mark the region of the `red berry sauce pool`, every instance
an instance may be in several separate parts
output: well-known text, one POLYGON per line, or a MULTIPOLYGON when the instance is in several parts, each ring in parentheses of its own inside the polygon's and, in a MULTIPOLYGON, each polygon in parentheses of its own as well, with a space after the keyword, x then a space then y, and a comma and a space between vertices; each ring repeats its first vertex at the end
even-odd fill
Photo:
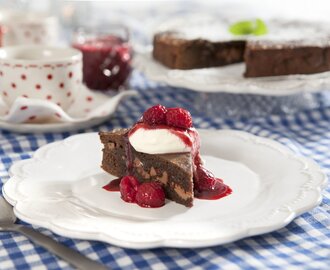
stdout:
POLYGON ((72 46, 82 52, 83 56, 83 80, 88 88, 96 90, 107 90, 112 89, 117 90, 123 85, 124 85, 131 71, 131 66, 130 66, 132 50, 128 42, 119 37, 111 35, 100 37, 87 39, 82 43, 74 43, 72 46))
POLYGON ((121 179, 122 178, 119 178, 115 179, 111 181, 106 185, 102 187, 104 189, 108 191, 120 191, 120 187, 119 187, 121 179))

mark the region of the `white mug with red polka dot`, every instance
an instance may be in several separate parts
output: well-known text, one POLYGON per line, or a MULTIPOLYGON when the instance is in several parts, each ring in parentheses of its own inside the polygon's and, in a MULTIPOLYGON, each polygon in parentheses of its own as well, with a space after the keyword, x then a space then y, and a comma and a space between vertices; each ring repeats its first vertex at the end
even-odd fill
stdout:
POLYGON ((80 51, 72 48, 51 47, 43 46, 31 45, 29 46, 12 46, 0 48, 0 89, 1 97, 6 104, 10 107, 18 97, 46 100, 54 103, 61 107, 63 110, 67 110, 73 102, 81 87, 82 75, 82 55, 80 51))
POLYGON ((31 13, 25 13, 18 11, 10 13, 4 21, 4 27, 3 46, 22 45, 48 45, 55 46, 59 41, 59 33, 58 20, 56 17, 45 14, 31 13))

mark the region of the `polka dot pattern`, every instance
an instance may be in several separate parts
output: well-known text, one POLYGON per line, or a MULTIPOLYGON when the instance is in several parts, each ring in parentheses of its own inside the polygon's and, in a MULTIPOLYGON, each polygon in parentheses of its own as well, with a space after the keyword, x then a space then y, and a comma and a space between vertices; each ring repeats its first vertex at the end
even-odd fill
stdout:
POLYGON ((34 99, 39 99, 52 102, 59 105, 65 111, 71 107, 75 97, 80 90, 81 84, 76 85, 76 79, 81 81, 82 75, 82 63, 81 59, 76 58, 73 60, 68 57, 67 60, 56 61, 50 60, 50 62, 46 61, 29 61, 28 59, 23 63, 18 63, 8 59, 0 61, 0 94, 4 101, 8 106, 12 105, 18 97, 22 97, 34 99))

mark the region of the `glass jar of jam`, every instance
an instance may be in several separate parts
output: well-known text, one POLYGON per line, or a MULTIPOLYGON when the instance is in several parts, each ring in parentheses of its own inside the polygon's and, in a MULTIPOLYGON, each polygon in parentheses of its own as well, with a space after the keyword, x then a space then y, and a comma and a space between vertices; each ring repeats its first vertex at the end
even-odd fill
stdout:
POLYGON ((105 25, 101 30, 89 28, 80 28, 74 33, 72 45, 75 48, 80 50, 83 55, 83 81, 89 89, 106 91, 109 90, 118 90, 125 88, 125 84, 131 72, 131 66, 132 50, 129 41, 129 36, 128 29, 121 25, 105 25))

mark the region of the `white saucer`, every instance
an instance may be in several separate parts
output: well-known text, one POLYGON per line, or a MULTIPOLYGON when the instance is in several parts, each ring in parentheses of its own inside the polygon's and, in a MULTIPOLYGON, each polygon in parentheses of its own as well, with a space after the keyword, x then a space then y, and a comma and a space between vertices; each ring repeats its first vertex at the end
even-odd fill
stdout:
POLYGON ((199 92, 212 93, 216 93, 223 92, 235 94, 255 94, 271 96, 279 96, 296 94, 306 92, 317 92, 330 88, 330 72, 326 72, 307 75, 292 75, 257 78, 244 78, 243 75, 245 67, 243 63, 230 65, 222 67, 187 70, 170 69, 166 67, 154 60, 150 52, 145 52, 136 54, 133 60, 134 66, 145 74, 149 79, 167 84, 174 87, 180 87, 199 92))
POLYGON ((200 130, 202 145, 201 154, 206 161, 206 165, 217 177, 221 177, 233 190, 232 194, 219 200, 194 200, 194 205, 191 209, 167 200, 165 207, 150 209, 123 202, 118 192, 108 192, 101 188, 113 178, 101 170, 102 148, 98 135, 94 133, 76 135, 64 140, 47 145, 39 149, 32 158, 15 163, 10 170, 11 177, 3 187, 3 195, 14 206, 15 214, 21 219, 32 224, 45 227, 61 235, 72 238, 98 240, 129 248, 176 247, 202 247, 223 244, 254 235, 258 235, 282 228, 299 215, 310 210, 321 202, 321 189, 326 185, 326 177, 315 162, 298 156, 277 142, 243 132, 226 130, 222 131, 200 130))
POLYGON ((10 108, 0 99, 0 128, 17 132, 55 132, 70 131, 89 127, 100 123, 104 121, 112 115, 123 98, 137 94, 137 92, 132 90, 128 91, 124 91, 112 96, 107 95, 100 92, 93 91, 82 85, 81 90, 68 111, 64 111, 61 107, 51 102, 37 99, 33 99, 21 97, 17 98, 14 103, 10 108))

